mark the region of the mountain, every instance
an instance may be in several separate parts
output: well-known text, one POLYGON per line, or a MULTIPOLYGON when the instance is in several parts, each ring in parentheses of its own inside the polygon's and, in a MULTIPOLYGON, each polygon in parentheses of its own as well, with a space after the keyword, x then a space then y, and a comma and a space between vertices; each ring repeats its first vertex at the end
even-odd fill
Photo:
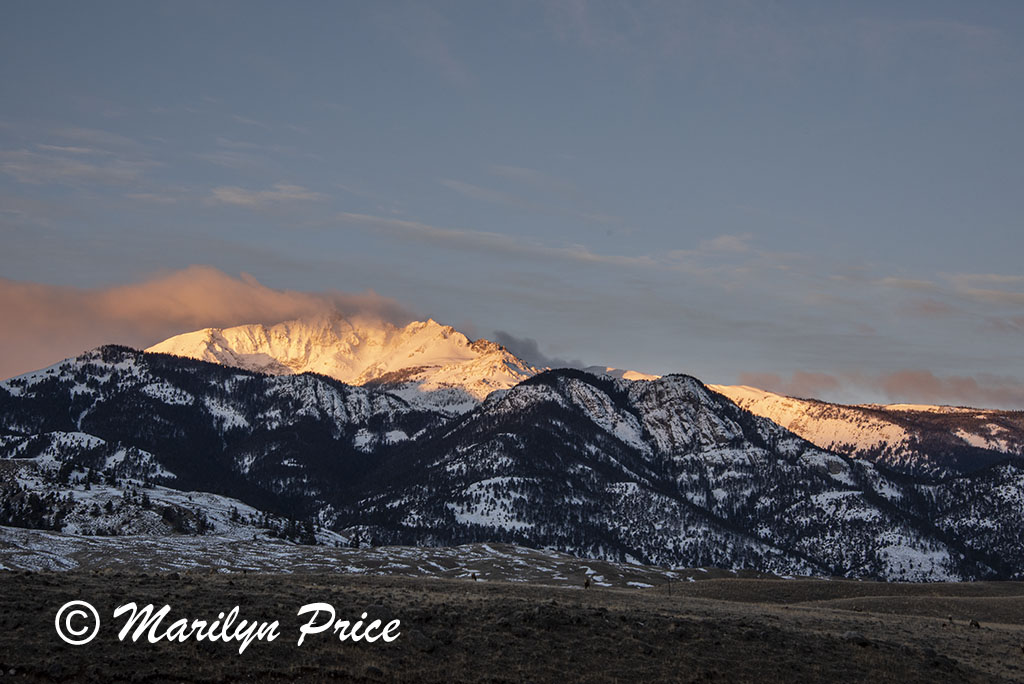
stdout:
POLYGON ((1006 461, 1024 462, 1024 412, 956 407, 900 404, 890 405, 839 405, 816 400, 789 397, 749 387, 711 385, 711 389, 727 397, 748 411, 777 423, 821 448, 874 462, 904 473, 939 477, 972 472, 1006 461))
POLYGON ((274 375, 318 373, 351 385, 384 385, 407 400, 454 414, 469 410, 494 391, 510 388, 539 371, 496 344, 485 340, 471 341, 458 331, 430 320, 397 327, 389 323, 350 318, 332 314, 304 320, 295 320, 272 325, 244 325, 225 329, 209 328, 172 337, 145 350, 202 360, 274 375))
POLYGON ((957 540, 942 540, 920 517, 925 511, 902 510, 898 502, 911 493, 867 464, 825 453, 768 421, 750 415, 688 376, 669 376, 649 383, 608 380, 578 371, 560 370, 537 375, 456 422, 402 447, 396 457, 409 465, 402 479, 377 489, 340 514, 346 532, 356 524, 389 541, 467 542, 485 538, 565 549, 583 555, 667 565, 707 565, 755 569, 783 574, 816 574, 918 579, 961 578, 988 572, 961 558, 967 549, 957 540))
MULTIPOLYGON (((225 329, 206 329, 173 337, 149 348, 148 352, 172 354, 275 375, 318 373, 351 385, 381 387, 412 405, 453 416, 469 412, 494 391, 505 391, 540 372, 499 345, 483 339, 471 341, 453 328, 428 320, 401 327, 332 315, 268 326, 248 325, 225 329)), ((749 387, 714 385, 710 388, 755 414, 773 421, 823 449, 870 461, 902 473, 937 477, 970 472, 1009 460, 1024 459, 1024 412, 902 404, 850 406, 784 396, 749 387)), ((603 366, 591 366, 584 370, 595 375, 635 381, 655 381, 661 376, 603 366)))
POLYGON ((687 375, 632 382, 573 370, 546 371, 489 396, 465 412, 455 413, 410 401, 383 382, 352 386, 321 374, 275 375, 175 356, 106 347, 0 384, 0 524, 105 534, 189 533, 279 536, 305 542, 451 545, 488 541, 559 550, 581 556, 681 567, 712 565, 774 572, 920 580, 1024 577, 1024 554, 1018 532, 1024 521, 1024 471, 1012 462, 942 479, 906 476, 818 448, 779 425, 752 414, 687 375))
MULTIPOLYGON (((1004 462, 1024 463, 1024 412, 947 406, 908 404, 890 404, 845 405, 786 396, 747 386, 709 385, 710 389, 728 398, 746 410, 775 422, 822 449, 869 461, 898 472, 918 476, 941 477, 973 472, 1004 462)), ((592 366, 585 369, 597 375, 634 380, 654 380, 660 376, 601 366, 592 366)))

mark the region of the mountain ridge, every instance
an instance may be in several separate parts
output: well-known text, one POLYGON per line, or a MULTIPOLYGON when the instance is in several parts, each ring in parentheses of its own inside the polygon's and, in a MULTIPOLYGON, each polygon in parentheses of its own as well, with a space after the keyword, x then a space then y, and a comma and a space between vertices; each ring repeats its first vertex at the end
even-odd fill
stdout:
POLYGON ((270 326, 253 324, 224 328, 207 328, 175 336, 147 348, 146 352, 167 354, 222 364, 275 375, 288 375, 312 372, 330 377, 350 385, 386 384, 410 401, 419 402, 454 413, 466 411, 493 392, 510 388, 539 371, 500 345, 486 340, 472 341, 452 327, 441 325, 432 319, 412 322, 402 327, 381 321, 370 321, 333 314, 301 320, 287 321, 270 326))
POLYGON ((746 386, 709 385, 711 389, 724 395, 745 409, 779 424, 822 448, 859 458, 866 458, 901 472, 940 476, 970 471, 1007 460, 1024 460, 1024 412, 977 408, 907 404, 889 404, 842 405, 814 399, 794 398, 746 386))
POLYGON ((379 386, 352 386, 315 374, 270 376, 214 363, 106 346, 41 371, 0 383, 0 463, 13 481, 2 486, 3 522, 48 528, 73 522, 76 530, 107 534, 131 534, 131 520, 151 515, 138 507, 148 485, 165 512, 143 528, 186 526, 191 532, 238 523, 225 515, 229 503, 216 503, 218 513, 203 516, 198 491, 231 498, 257 510, 246 514, 245 525, 294 538, 447 546, 484 540, 558 549, 581 556, 676 566, 711 565, 795 574, 928 580, 1018 576, 1024 573, 1024 554, 1016 541, 1023 508, 1024 470, 1008 465, 949 480, 896 477, 869 462, 823 451, 771 421, 753 415, 688 375, 672 375, 653 381, 629 381, 568 369, 545 371, 454 416, 412 405, 379 386), (90 480, 103 497, 98 508, 87 493, 90 480))
POLYGON ((846 406, 785 397, 749 387, 708 385, 687 374, 656 376, 603 366, 551 370, 534 367, 493 342, 468 337, 431 319, 401 326, 326 316, 308 320, 199 330, 170 338, 144 351, 109 345, 0 384, 0 522, 90 534, 206 534, 215 529, 234 535, 276 536, 308 543, 461 544, 490 541, 556 549, 583 556, 675 566, 711 565, 776 573, 926 580, 1024 577, 1024 553, 1016 539, 1024 514, 1024 413, 914 405, 846 406))

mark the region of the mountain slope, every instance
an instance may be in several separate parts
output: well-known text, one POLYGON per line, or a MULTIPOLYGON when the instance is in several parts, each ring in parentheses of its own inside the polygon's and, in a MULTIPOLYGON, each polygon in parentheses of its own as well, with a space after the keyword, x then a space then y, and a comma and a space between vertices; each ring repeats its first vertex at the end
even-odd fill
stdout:
POLYGON ((940 480, 902 476, 819 449, 771 421, 755 416, 687 375, 632 382, 568 369, 541 373, 459 415, 424 408, 372 383, 358 388, 314 374, 273 376, 185 358, 107 346, 46 369, 0 383, 0 523, 101 534, 208 533, 209 529, 265 530, 288 539, 441 545, 497 540, 591 557, 682 567, 711 565, 795 574, 926 580, 1024 576, 1024 557, 1019 542, 1024 471, 1010 463, 940 480), (161 507, 158 519, 143 504, 145 491, 161 507))
POLYGON ((274 375, 318 373, 351 385, 385 384, 408 400, 456 413, 469 410, 493 391, 507 389, 539 371, 496 344, 483 340, 472 342, 460 332, 431 320, 411 323, 401 328, 382 322, 370 322, 330 315, 299 321, 288 321, 271 326, 245 325, 225 329, 209 328, 176 336, 150 347, 146 351, 197 359, 274 375))
POLYGON ((224 366, 116 347, 103 347, 44 370, 0 382, 0 454, 23 464, 32 458, 41 469, 53 469, 70 462, 82 476, 89 470, 119 478, 154 481, 185 490, 207 491, 239 498, 260 509, 306 518, 328 509, 332 501, 353 486, 378 452, 444 419, 442 414, 427 412, 377 388, 352 387, 321 376, 267 376, 224 366))
POLYGON ((766 571, 914 579, 960 578, 986 572, 961 556, 973 552, 956 538, 939 539, 924 521, 927 510, 900 507, 903 499, 914 499, 912 485, 879 474, 870 463, 853 461, 817 449, 774 424, 743 411, 690 377, 670 375, 657 381, 632 383, 565 370, 543 373, 413 444, 404 444, 394 456, 405 464, 404 477, 380 487, 339 515, 343 534, 370 534, 391 542, 462 543, 486 539, 570 549, 579 554, 668 565, 713 565, 766 571))
POLYGON ((875 462, 905 473, 920 475, 941 476, 974 471, 1009 460, 1024 460, 1024 412, 939 406, 907 405, 840 405, 814 400, 793 398, 749 387, 711 385, 712 389, 755 414, 769 419, 824 449, 875 462))

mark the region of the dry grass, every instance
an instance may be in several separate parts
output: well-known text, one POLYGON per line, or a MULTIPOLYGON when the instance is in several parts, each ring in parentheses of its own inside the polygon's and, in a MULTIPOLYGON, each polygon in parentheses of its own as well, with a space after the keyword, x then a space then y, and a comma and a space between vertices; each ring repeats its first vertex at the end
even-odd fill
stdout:
POLYGON ((731 682, 1018 682, 1024 680, 1024 586, 1016 584, 907 585, 815 580, 716 579, 655 589, 591 589, 466 580, 354 576, 323 573, 288 575, 73 571, 66 573, 0 572, 0 659, 5 676, 26 681, 189 681, 548 682, 726 681, 731 682), (253 643, 241 657, 230 643, 120 643, 112 608, 131 600, 172 605, 172 617, 209 618, 238 604, 243 617, 282 621, 282 636, 273 643, 253 643), (341 643, 324 634, 311 636, 298 648, 298 606, 315 601, 330 602, 344 618, 366 611, 402 620, 402 636, 392 644, 341 643), (83 647, 67 646, 54 635, 53 618, 58 607, 76 597, 95 603, 105 623, 97 640, 83 647))

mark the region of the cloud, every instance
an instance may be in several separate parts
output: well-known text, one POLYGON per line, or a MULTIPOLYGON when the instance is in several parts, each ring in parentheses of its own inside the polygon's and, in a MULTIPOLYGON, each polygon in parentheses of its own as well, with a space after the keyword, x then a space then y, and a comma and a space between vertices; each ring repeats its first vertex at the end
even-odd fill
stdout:
POLYGON ((797 371, 788 379, 774 373, 739 373, 739 383, 794 397, 825 399, 843 391, 860 389, 884 396, 891 402, 901 402, 1015 409, 1024 409, 1024 382, 1016 378, 986 374, 974 376, 939 376, 930 371, 921 369, 906 369, 881 374, 847 373, 832 374, 797 371))
MULTIPOLYGON (((1001 274, 945 274, 941 276, 942 287, 934 281, 895 277, 885 277, 872 280, 876 285, 917 293, 931 293, 948 298, 999 307, 1017 307, 1024 306, 1024 276, 1001 274)), ((914 301, 901 307, 908 312, 921 315, 939 316, 956 312, 953 306, 932 297, 927 299, 914 301)))
POLYGON ((400 7, 392 7, 388 12, 377 15, 379 24, 420 63, 428 65, 453 86, 462 87, 470 85, 474 80, 473 74, 452 48, 452 42, 449 36, 452 27, 449 21, 436 9, 425 3, 411 3, 400 7))
POLYGON ((1013 378, 987 375, 977 377, 963 376, 953 376, 939 377, 926 370, 905 370, 884 375, 877 378, 878 385, 891 399, 898 400, 912 399, 932 403, 952 403, 976 406, 1002 406, 1024 409, 1024 382, 1013 378))
POLYGON ((432 246, 509 257, 520 257, 629 268, 654 269, 708 279, 710 285, 727 290, 740 287, 742 278, 749 278, 755 272, 786 271, 785 261, 792 255, 760 251, 745 245, 746 236, 725 236, 692 249, 667 250, 660 253, 632 255, 598 253, 581 244, 556 246, 500 233, 441 227, 415 221, 355 213, 340 213, 336 218, 342 222, 405 240, 416 240, 432 246))
POLYGON ((1024 287, 1024 276, 986 273, 980 274, 961 273, 947 276, 955 293, 967 298, 977 301, 998 306, 1009 306, 1013 307, 1024 306, 1024 292, 1019 289, 1007 289, 1015 286, 1019 288, 1024 287))
MULTIPOLYGON (((568 216, 595 223, 620 225, 624 223, 621 217, 593 210, 573 183, 567 180, 555 177, 534 169, 516 166, 491 164, 487 169, 494 175, 519 184, 529 190, 542 193, 548 197, 549 201, 542 203, 530 202, 506 193, 498 193, 500 197, 479 196, 480 199, 489 199, 555 215, 568 216)), ((484 191, 490 193, 494 191, 484 191)))
POLYGON ((432 245, 478 252, 563 260, 586 263, 632 266, 649 266, 658 264, 652 257, 597 254, 581 244, 562 247, 549 246, 499 233, 445 228, 417 222, 353 213, 342 213, 337 216, 341 221, 395 236, 414 239, 432 245))
POLYGON ((967 287, 957 291, 964 296, 986 303, 1002 306, 1024 306, 1024 292, 987 288, 967 287))
POLYGON ((819 398, 837 390, 842 386, 839 379, 829 374, 800 371, 795 371, 788 380, 776 374, 770 373, 756 373, 744 372, 739 374, 739 383, 789 396, 804 398, 819 398))
POLYGON ((528 209, 538 209, 539 207, 508 193, 496 190, 490 189, 451 179, 440 179, 440 183, 452 190, 476 200, 508 205, 528 209))
POLYGON ((753 239, 753 235, 749 233, 739 235, 723 234, 701 244, 700 247, 703 251, 710 252, 746 252, 750 250, 749 242, 753 239))
POLYGON ((936 286, 933 282, 922 280, 892 277, 884 277, 875 282, 881 286, 913 291, 928 291, 935 290, 936 286))
POLYGON ((953 306, 943 301, 932 298, 926 298, 909 301, 897 308, 902 312, 914 316, 928 318, 943 318, 957 313, 957 309, 953 306))
POLYGON ((126 193, 124 196, 129 199, 144 202, 158 204, 176 204, 180 199, 171 195, 155 193, 126 193))
POLYGON ((502 345, 514 355, 537 367, 564 368, 584 368, 585 364, 579 360, 567 360, 555 357, 548 357, 541 352, 537 341, 527 337, 517 337, 505 331, 498 330, 494 332, 492 341, 502 345))
POLYGON ((142 348, 173 335, 206 327, 223 327, 251 323, 270 323, 329 312, 402 324, 414 318, 413 314, 393 300, 368 291, 361 294, 280 290, 265 286, 251 276, 233 277, 211 267, 196 266, 163 274, 138 283, 99 289, 84 289, 0 279, 0 355, 0 377, 4 378, 45 366, 102 344, 117 343, 142 348))
POLYGON ((234 114, 230 116, 236 122, 251 126, 262 128, 266 130, 270 130, 270 126, 260 121, 234 114))
POLYGON ((986 323, 988 327, 1000 332, 1011 333, 1019 333, 1024 332, 1024 316, 1011 316, 1013 317, 1001 318, 992 317, 988 319, 986 323))
POLYGON ((1024 285, 1024 276, 1018 275, 996 274, 958 274, 951 277, 954 282, 963 285, 968 286, 975 283, 982 283, 1012 285, 1024 285))
POLYGON ((87 143, 102 148, 112 147, 117 148, 131 148, 138 147, 138 143, 131 138, 101 130, 79 127, 68 127, 55 130, 54 134, 69 139, 87 143))
POLYGON ((86 161, 81 150, 68 151, 64 149, 59 153, 44 147, 44 153, 35 152, 28 149, 0 151, 0 171, 13 177, 19 182, 33 185, 52 183, 72 185, 83 184, 122 185, 136 183, 147 169, 158 165, 154 162, 143 160, 129 160, 116 158, 86 161))
POLYGON ((103 150, 89 147, 52 145, 42 144, 37 144, 36 147, 42 150, 53 152, 81 155, 104 155, 109 153, 103 150))
POLYGON ((195 157, 211 164, 235 170, 257 170, 262 171, 267 169, 268 164, 263 155, 250 152, 243 152, 231 149, 219 149, 213 151, 196 154, 195 157))
POLYGON ((621 218, 597 212, 581 211, 567 207, 555 206, 550 204, 533 202, 513 194, 452 179, 440 179, 439 182, 446 187, 459 193, 476 200, 559 216, 567 216, 592 222, 606 224, 615 224, 622 223, 621 218))
MULTIPOLYGON (((586 0, 562 0, 545 5, 549 23, 559 39, 578 42, 585 47, 596 49, 620 49, 627 46, 636 29, 635 15, 625 6, 617 6, 618 12, 613 11, 610 18, 603 17, 601 11, 595 11, 594 5, 586 0)), ((602 7, 598 9, 614 10, 616 7, 602 7)))
POLYGON ((495 165, 489 166, 489 170, 494 174, 508 179, 525 183, 547 191, 565 196, 569 198, 576 198, 578 192, 576 188, 571 182, 551 176, 540 171, 530 168, 506 165, 495 165))
POLYGON ((325 199, 324 195, 309 190, 301 186, 279 183, 269 190, 254 191, 234 186, 222 186, 213 189, 209 202, 249 207, 259 207, 274 203, 302 201, 319 201, 325 199))

